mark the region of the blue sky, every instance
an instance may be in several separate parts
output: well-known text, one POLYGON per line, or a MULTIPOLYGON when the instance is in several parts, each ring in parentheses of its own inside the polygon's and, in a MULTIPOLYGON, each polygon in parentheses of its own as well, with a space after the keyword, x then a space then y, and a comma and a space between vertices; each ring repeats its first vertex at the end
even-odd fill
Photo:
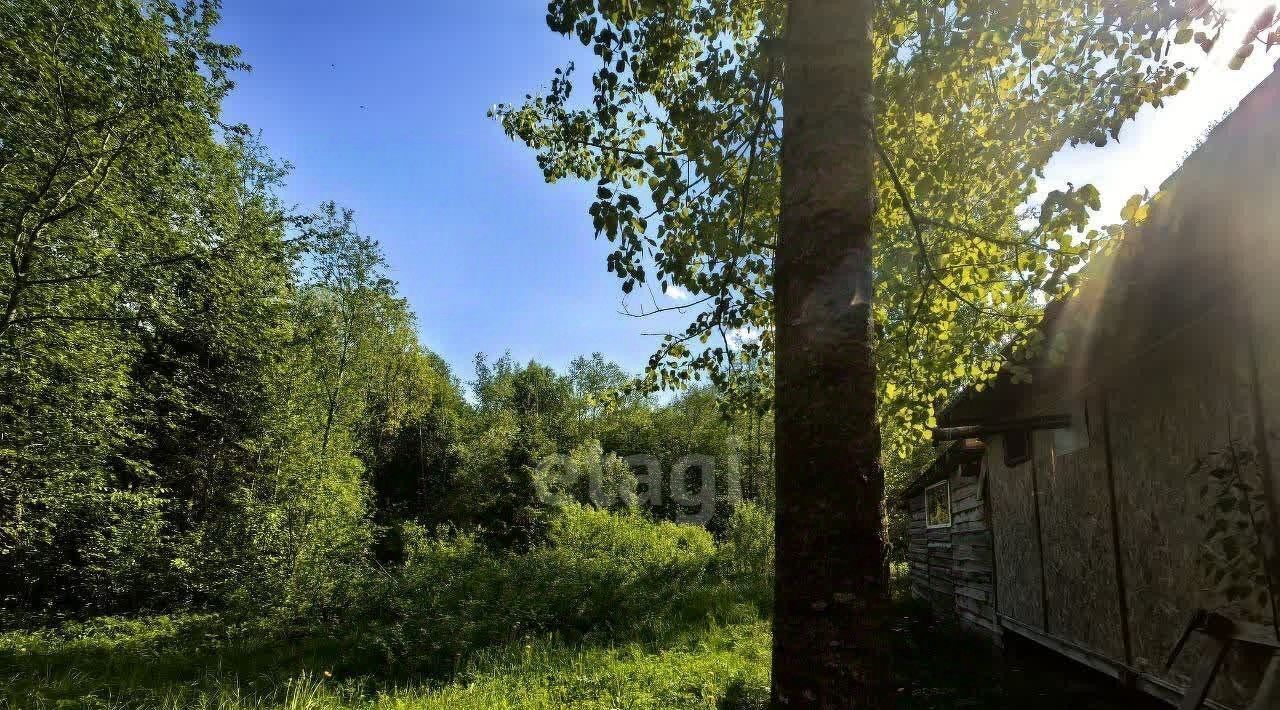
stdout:
MULTIPOLYGON (((517 100, 548 81, 555 66, 584 54, 581 45, 547 31, 541 0, 372 0, 356 3, 333 0, 225 0, 219 38, 240 46, 253 68, 225 104, 227 117, 259 128, 274 154, 296 165, 284 196, 305 209, 329 198, 356 210, 360 228, 381 241, 403 292, 418 315, 423 342, 453 364, 458 375, 469 380, 473 354, 482 351, 563 366, 577 354, 600 351, 632 370, 641 369, 657 341, 643 334, 665 324, 620 316, 620 284, 604 267, 609 243, 594 241, 587 211, 592 188, 576 183, 545 184, 529 151, 507 139, 485 113, 492 103, 517 100)), ((1223 52, 1164 111, 1145 111, 1113 147, 1073 150, 1054 159, 1044 189, 1093 181, 1104 193, 1104 210, 1115 212, 1131 193, 1158 186, 1200 134, 1268 73, 1272 59, 1258 56, 1241 72, 1226 72, 1223 52)))
POLYGON ((561 368, 577 354, 601 351, 634 370, 642 368, 655 343, 640 332, 657 326, 619 315, 621 293, 616 279, 604 269, 608 243, 594 241, 586 211, 593 189, 577 183, 545 184, 529 151, 507 139, 485 112, 494 102, 515 101, 549 80, 554 68, 583 48, 546 30, 543 2, 225 0, 219 38, 240 46, 254 71, 240 77, 225 107, 228 118, 259 128, 274 154, 295 164, 285 198, 306 208, 328 198, 355 209, 360 229, 381 241, 403 292, 419 317, 422 342, 445 357, 465 380, 470 378, 472 356, 480 350, 497 355, 508 349, 519 359, 535 358, 561 368))

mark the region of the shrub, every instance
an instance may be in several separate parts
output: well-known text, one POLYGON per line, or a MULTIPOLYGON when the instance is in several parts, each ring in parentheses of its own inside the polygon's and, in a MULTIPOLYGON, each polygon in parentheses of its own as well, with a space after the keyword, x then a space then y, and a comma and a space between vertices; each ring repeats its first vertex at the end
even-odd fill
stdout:
POLYGON ((535 633, 552 633, 572 640, 592 636, 607 640, 658 640, 711 621, 733 621, 758 617, 760 596, 768 585, 757 578, 766 565, 759 548, 746 545, 750 525, 762 526, 763 512, 757 509, 742 513, 740 531, 743 542, 719 549, 709 533, 700 527, 651 521, 636 513, 617 514, 570 504, 553 517, 545 541, 523 553, 493 550, 471 533, 445 533, 432 537, 411 526, 405 528, 407 559, 404 567, 381 584, 371 585, 365 603, 368 614, 382 617, 382 627, 367 639, 368 651, 385 655, 389 663, 407 659, 426 670, 448 670, 467 652, 535 633), (732 570, 733 583, 720 574, 732 570))
POLYGON ((349 595, 348 590, 370 574, 371 526, 369 516, 369 490, 363 479, 364 469, 343 437, 335 437, 328 452, 322 452, 318 442, 308 442, 305 432, 279 453, 280 464, 271 478, 244 492, 241 500, 243 533, 252 552, 228 570, 222 596, 229 608, 247 615, 265 614, 291 619, 334 614, 349 595))
POLYGON ((717 555, 718 573, 733 588, 739 597, 756 605, 761 614, 767 614, 772 607, 774 566, 774 522, 772 512, 752 503, 747 502, 737 505, 728 520, 717 555))

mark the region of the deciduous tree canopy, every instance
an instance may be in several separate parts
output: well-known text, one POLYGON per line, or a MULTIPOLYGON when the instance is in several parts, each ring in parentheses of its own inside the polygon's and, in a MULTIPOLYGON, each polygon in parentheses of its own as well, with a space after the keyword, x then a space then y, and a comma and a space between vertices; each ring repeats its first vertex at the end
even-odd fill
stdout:
MULTIPOLYGON (((1074 0, 889 2, 877 6, 874 58, 878 206, 874 263, 881 413, 892 450, 903 454, 931 420, 931 404, 992 375, 1001 366, 1001 349, 1036 323, 1043 302, 1069 288, 1080 265, 1113 235, 1089 226, 1101 200, 1093 185, 1057 185, 1040 204, 1033 204, 1045 164, 1064 145, 1113 141, 1142 106, 1157 106, 1187 85, 1195 68, 1168 56, 1171 44, 1209 40, 1223 19, 1208 3, 1074 0)), ((547 26, 590 47, 598 58, 584 96, 580 68, 571 63, 556 70, 547 89, 518 104, 500 104, 493 113, 508 134, 532 148, 547 180, 582 179, 598 184, 590 212, 597 234, 614 244, 607 263, 625 293, 679 286, 695 298, 668 308, 693 309, 686 329, 665 336, 650 361, 645 386, 676 389, 704 372, 729 393, 738 393, 773 353, 773 274, 780 173, 782 66, 788 51, 820 51, 787 40, 781 0, 556 0, 548 4, 547 26)))

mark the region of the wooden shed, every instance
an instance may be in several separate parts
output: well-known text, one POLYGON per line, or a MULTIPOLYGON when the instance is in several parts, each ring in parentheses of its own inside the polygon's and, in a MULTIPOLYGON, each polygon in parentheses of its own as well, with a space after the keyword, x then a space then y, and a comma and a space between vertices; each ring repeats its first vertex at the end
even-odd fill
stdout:
POLYGON ((900 502, 910 511, 909 558, 912 592, 942 613, 984 633, 1022 635, 1173 703, 1195 703, 1203 685, 1210 708, 1280 708, 1280 660, 1276 660, 1280 574, 1277 563, 1280 437, 1280 73, 1272 73, 1208 137, 1168 182, 1147 223, 1109 256, 1095 260, 1082 290, 1050 308, 1040 330, 1048 347, 1034 360, 1009 369, 986 388, 959 397, 940 417, 938 456, 907 489, 900 502))
POLYGON ((914 596, 928 601, 938 615, 956 615, 967 624, 990 632, 996 630, 991 603, 993 586, 992 546, 985 503, 985 493, 981 471, 985 445, 977 438, 949 443, 940 449, 938 456, 909 487, 902 497, 909 514, 908 557, 911 589, 914 596))

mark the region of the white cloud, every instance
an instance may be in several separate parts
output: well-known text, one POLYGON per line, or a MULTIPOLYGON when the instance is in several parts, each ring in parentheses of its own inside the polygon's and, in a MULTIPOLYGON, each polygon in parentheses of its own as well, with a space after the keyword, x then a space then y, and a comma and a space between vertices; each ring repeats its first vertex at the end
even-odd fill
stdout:
POLYGON ((675 284, 669 284, 664 292, 667 297, 676 300, 685 300, 690 298, 690 293, 684 288, 675 284))
POLYGON ((726 339, 730 348, 734 350, 740 350, 744 344, 756 342, 760 339, 762 331, 758 328, 747 326, 735 328, 726 333, 726 339))

